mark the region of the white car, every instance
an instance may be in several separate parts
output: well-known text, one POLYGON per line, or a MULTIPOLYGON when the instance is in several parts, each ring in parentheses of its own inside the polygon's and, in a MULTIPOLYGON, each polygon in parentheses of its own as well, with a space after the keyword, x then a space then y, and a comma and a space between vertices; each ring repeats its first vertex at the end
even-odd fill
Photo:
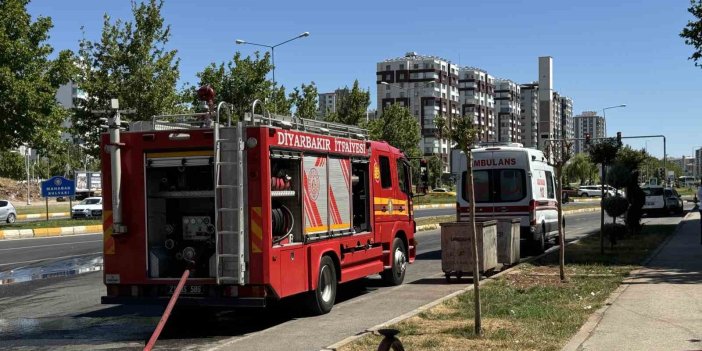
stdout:
MULTIPOLYGON (((579 187, 577 191, 578 191, 578 196, 585 197, 600 197, 602 194, 602 185, 585 185, 579 187)), ((607 184, 605 187, 605 196, 614 196, 615 194, 624 195, 621 191, 617 190, 607 184)))
POLYGON ((0 200, 0 221, 4 221, 8 223, 14 223, 16 220, 17 216, 15 207, 8 201, 6 200, 0 200))
POLYGON ((94 218, 102 216, 102 197, 89 197, 80 202, 80 203, 72 208, 71 212, 71 216, 73 219, 82 218, 94 218))
POLYGON ((674 189, 664 188, 661 186, 646 186, 642 188, 646 196, 643 209, 644 213, 653 213, 666 214, 672 211, 678 214, 683 214, 683 202, 678 193, 674 189))

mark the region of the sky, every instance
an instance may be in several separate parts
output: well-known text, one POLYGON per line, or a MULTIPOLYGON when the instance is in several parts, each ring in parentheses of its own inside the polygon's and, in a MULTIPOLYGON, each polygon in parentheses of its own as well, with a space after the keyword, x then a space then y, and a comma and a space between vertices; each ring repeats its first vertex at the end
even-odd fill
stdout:
MULTIPOLYGON (((262 48, 235 44, 236 39, 273 45, 307 31, 311 35, 276 48, 276 80, 289 88, 314 81, 321 93, 352 84, 357 78, 363 88, 370 88, 373 101, 371 107, 375 107, 376 62, 400 56, 410 51, 442 57, 460 65, 480 67, 496 77, 523 83, 538 80, 538 56, 553 56, 554 90, 574 99, 574 115, 584 111, 601 111, 605 107, 624 104, 628 107, 607 110, 607 126, 610 137, 620 130, 624 136, 666 135, 668 157, 691 155, 694 148, 702 147, 702 98, 702 70, 687 59, 693 51, 678 34, 692 16, 687 12, 688 0, 509 1, 276 1, 188 1, 165 0, 162 15, 170 26, 172 35, 167 47, 178 50, 181 74, 179 85, 197 82, 196 73, 212 62, 220 63, 231 59, 236 50, 247 56, 262 48)), ((105 12, 113 19, 131 19, 131 1, 63 0, 33 0, 28 7, 31 16, 50 16, 54 24, 49 42, 57 51, 64 49, 77 50, 84 31, 86 39, 99 40, 105 12)), ((632 147, 644 148, 660 158, 664 153, 660 137, 630 141, 632 147)))

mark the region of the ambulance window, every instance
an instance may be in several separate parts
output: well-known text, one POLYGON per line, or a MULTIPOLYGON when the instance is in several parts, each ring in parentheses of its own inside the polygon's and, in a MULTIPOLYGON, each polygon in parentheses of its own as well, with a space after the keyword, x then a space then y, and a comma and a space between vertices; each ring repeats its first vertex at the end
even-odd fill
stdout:
MULTIPOLYGON (((473 172, 474 190, 474 195, 476 203, 482 203, 491 201, 490 170, 482 170, 473 172)), ((462 176, 463 182, 463 188, 462 195, 465 201, 469 201, 467 187, 468 189, 468 181, 467 172, 463 172, 462 176)))
POLYGON ((499 171, 499 182, 497 188, 499 191, 499 201, 506 202, 518 201, 522 199, 526 196, 526 179, 524 170, 514 169, 504 169, 499 171))
POLYGON ((547 191, 547 197, 550 198, 555 198, 554 184, 553 179, 552 172, 546 170, 545 175, 546 173, 547 191))
POLYGON ((390 168, 390 163, 389 158, 384 156, 380 156, 379 158, 380 162, 381 184, 382 188, 388 188, 392 187, 391 173, 390 168))

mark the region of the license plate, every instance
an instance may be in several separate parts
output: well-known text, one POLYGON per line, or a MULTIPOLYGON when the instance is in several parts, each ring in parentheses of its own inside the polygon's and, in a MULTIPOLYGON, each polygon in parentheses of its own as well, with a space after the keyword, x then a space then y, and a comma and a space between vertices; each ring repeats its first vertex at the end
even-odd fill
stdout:
MULTIPOLYGON (((181 291, 180 295, 200 295, 204 294, 204 290, 202 286, 200 285, 185 285, 181 291)), ((173 285, 168 287, 168 293, 169 295, 173 295, 176 289, 176 285, 173 285)))

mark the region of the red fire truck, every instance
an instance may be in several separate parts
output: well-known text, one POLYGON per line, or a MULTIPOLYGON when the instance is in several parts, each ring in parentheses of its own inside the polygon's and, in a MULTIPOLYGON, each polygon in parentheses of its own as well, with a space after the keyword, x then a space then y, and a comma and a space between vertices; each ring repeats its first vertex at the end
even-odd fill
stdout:
POLYGON ((110 121, 110 133, 102 137, 104 216, 104 281, 108 291, 102 303, 158 303, 167 301, 185 270, 191 270, 177 304, 264 307, 267 301, 305 293, 311 311, 320 314, 330 311, 334 303, 338 284, 379 273, 388 284, 399 285, 403 281, 407 264, 413 262, 416 254, 415 227, 412 205, 410 164, 401 151, 383 142, 369 141, 366 131, 357 127, 291 117, 255 113, 256 101, 252 111, 240 120, 231 120, 227 104, 220 103, 215 112, 153 117, 153 121, 131 124, 129 132, 119 132, 119 114, 110 121))

